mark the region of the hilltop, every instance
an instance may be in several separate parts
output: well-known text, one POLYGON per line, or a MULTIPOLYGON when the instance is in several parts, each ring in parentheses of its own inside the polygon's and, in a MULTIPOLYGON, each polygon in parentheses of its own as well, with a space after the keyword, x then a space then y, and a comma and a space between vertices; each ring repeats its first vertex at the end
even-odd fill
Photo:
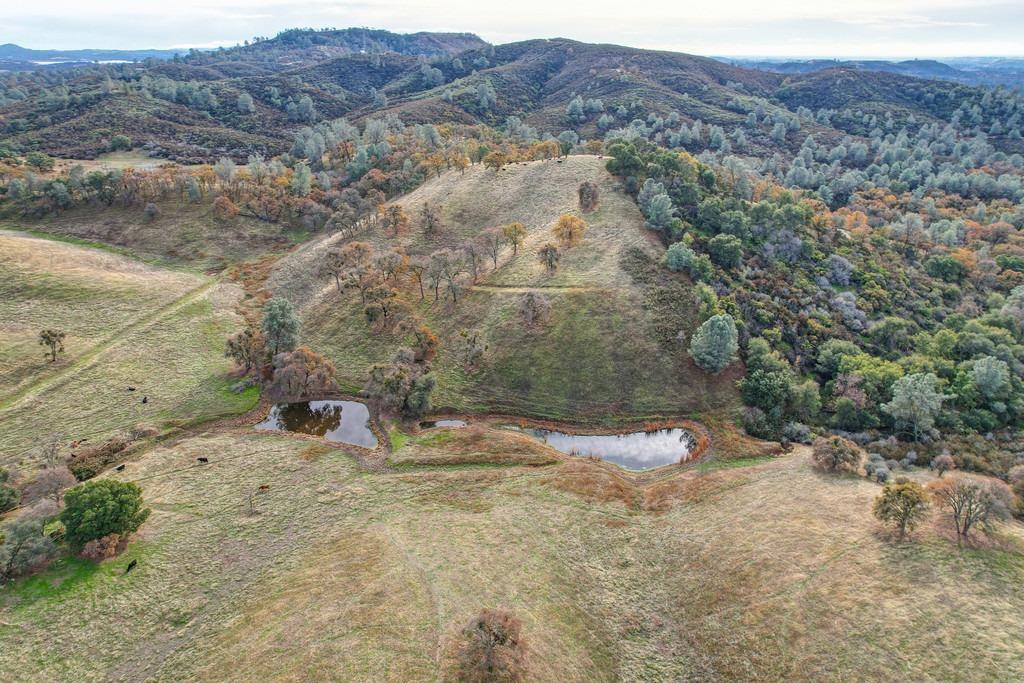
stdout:
MULTIPOLYGON (((440 248, 457 248, 486 229, 520 221, 528 230, 516 256, 505 246, 495 270, 489 261, 485 272, 454 307, 429 295, 421 302, 413 278, 404 275, 400 287, 432 329, 441 336, 441 350, 435 365, 440 378, 436 405, 459 410, 520 414, 567 419, 624 419, 715 410, 736 406, 731 373, 715 379, 696 369, 676 335, 688 337, 697 326, 698 307, 687 281, 667 275, 651 277, 649 267, 661 260, 664 250, 643 225, 643 216, 597 157, 578 155, 563 159, 512 164, 497 172, 477 164, 464 172, 448 171, 397 200, 414 220, 406 233, 389 240, 379 230, 355 237, 383 249, 399 244, 409 256, 424 255, 440 248), (585 180, 597 184, 601 196, 597 210, 582 215, 589 227, 582 244, 567 251, 555 274, 547 274, 535 255, 542 244, 552 241, 551 228, 562 213, 578 213, 577 189, 585 180), (479 330, 489 349, 478 372, 466 373, 458 359, 459 330, 479 330), (518 306, 523 293, 544 295, 551 304, 551 321, 541 330, 528 329, 519 319, 518 306), (439 206, 444 227, 437 237, 424 236, 420 216, 424 203, 439 206)), ((326 249, 348 238, 340 234, 312 240, 278 263, 266 286, 273 294, 291 299, 300 308, 307 343, 330 356, 338 368, 340 382, 352 392, 361 389, 372 363, 388 360, 404 336, 371 331, 357 293, 339 295, 332 281, 316 274, 326 249)))

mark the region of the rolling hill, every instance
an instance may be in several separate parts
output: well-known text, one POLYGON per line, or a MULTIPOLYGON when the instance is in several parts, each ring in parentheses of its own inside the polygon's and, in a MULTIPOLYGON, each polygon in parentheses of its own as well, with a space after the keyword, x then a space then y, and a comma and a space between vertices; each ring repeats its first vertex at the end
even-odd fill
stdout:
MULTIPOLYGON (((497 173, 480 166, 445 173, 398 200, 415 220, 407 233, 389 241, 377 230, 358 237, 382 249, 398 242, 409 255, 424 254, 442 247, 455 247, 487 228, 521 221, 528 234, 516 257, 505 247, 496 269, 490 267, 453 307, 429 295, 421 302, 413 278, 404 276, 400 287, 429 326, 441 336, 441 351, 435 364, 439 379, 435 405, 449 409, 519 414, 566 419, 625 419, 711 411, 737 405, 732 372, 713 379, 696 369, 676 335, 688 336, 697 325, 697 306, 687 281, 667 274, 653 276, 644 265, 660 259, 663 249, 646 229, 636 205, 618 186, 597 156, 571 156, 566 159, 513 164, 497 173), (552 238, 550 230, 560 215, 578 210, 577 188, 584 180, 597 183, 601 198, 597 210, 583 215, 590 227, 581 245, 567 251, 556 273, 549 276, 537 259, 536 251, 552 238), (527 329, 518 318, 519 297, 528 292, 544 295, 551 302, 551 321, 542 329, 527 329), (479 330, 491 349, 477 372, 467 373, 459 360, 460 330, 479 330), (418 216, 426 202, 440 206, 445 228, 436 239, 423 236, 418 216)), ((304 341, 334 360, 343 386, 352 392, 360 389, 372 364, 385 361, 403 342, 403 336, 372 332, 357 294, 339 295, 332 282, 315 275, 325 249, 343 240, 336 236, 313 240, 278 262, 266 286, 273 294, 289 298, 302 308, 304 341)))
MULTIPOLYGON (((62 157, 92 158, 108 149, 113 136, 122 133, 153 156, 194 163, 228 156, 243 161, 251 153, 275 154, 288 150, 294 131, 318 119, 349 117, 352 121, 394 112, 410 123, 483 123, 501 127, 513 115, 547 134, 575 128, 583 137, 602 137, 596 116, 573 122, 566 117, 566 106, 577 96, 602 102, 606 112, 624 108, 626 120, 676 114, 683 120, 738 127, 754 101, 767 111, 791 115, 798 106, 838 109, 854 105, 865 112, 928 121, 948 114, 978 89, 877 71, 841 67, 787 75, 728 64, 710 58, 561 39, 535 40, 492 46, 467 34, 398 34, 350 29, 339 31, 290 32, 245 46, 141 66, 86 69, 67 79, 57 98, 49 85, 31 86, 0 108, 0 141, 24 150, 38 149, 62 157), (299 118, 287 108, 307 97, 314 113, 299 118), (481 106, 478 89, 489 87, 498 95, 493 105, 481 106), (240 111, 236 102, 242 94, 252 97, 252 110, 240 111), (927 96, 937 88, 944 94, 939 102, 927 96), (117 79, 112 89, 107 76, 117 79)), ((793 152, 788 142, 757 142, 758 152, 793 152)), ((837 130, 816 123, 809 132, 839 136, 837 130)))

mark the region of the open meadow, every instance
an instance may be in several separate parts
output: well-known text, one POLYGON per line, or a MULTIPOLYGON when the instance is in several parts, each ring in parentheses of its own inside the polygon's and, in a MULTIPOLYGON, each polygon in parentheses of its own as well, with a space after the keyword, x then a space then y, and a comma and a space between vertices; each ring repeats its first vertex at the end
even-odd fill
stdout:
POLYGON ((111 252, 9 232, 0 233, 0 381, 0 460, 5 466, 34 461, 33 450, 51 434, 62 434, 68 441, 87 440, 93 444, 141 425, 163 430, 195 421, 247 410, 257 400, 254 388, 237 394, 228 389, 238 380, 229 376, 232 363, 223 357, 223 338, 240 324, 234 309, 242 291, 208 277, 150 266, 111 252), (64 351, 51 363, 38 341, 40 330, 47 328, 65 330, 64 351))
MULTIPOLYGON (((881 487, 862 479, 820 475, 809 468, 807 450, 738 467, 713 464, 682 470, 647 485, 611 465, 549 453, 546 466, 516 464, 516 458, 373 471, 359 465, 361 454, 299 438, 231 430, 205 433, 154 448, 114 477, 144 485, 153 516, 124 556, 98 565, 73 558, 0 594, 0 671, 19 671, 18 680, 316 680, 361 681, 451 680, 451 644, 460 627, 482 607, 505 607, 521 618, 529 650, 530 680, 716 680, 865 681, 891 679, 969 681, 1014 680, 1024 675, 1024 651, 1017 626, 1024 604, 1022 555, 995 547, 961 551, 927 525, 914 543, 896 544, 870 517, 870 503, 881 487), (248 494, 264 484, 270 485, 250 510, 248 494), (134 559, 139 566, 126 576, 123 568, 134 559)), ((446 430, 448 452, 471 454, 480 448, 472 430, 446 430)), ((395 457, 427 437, 414 435, 395 457)))

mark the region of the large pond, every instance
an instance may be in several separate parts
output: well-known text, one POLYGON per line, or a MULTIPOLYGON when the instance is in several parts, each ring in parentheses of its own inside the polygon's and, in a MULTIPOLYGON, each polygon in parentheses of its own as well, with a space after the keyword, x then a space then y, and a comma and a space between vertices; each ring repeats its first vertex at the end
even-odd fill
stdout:
POLYGON ((331 441, 361 446, 367 448, 375 448, 379 442, 370 427, 370 418, 368 408, 363 403, 352 401, 326 400, 305 402, 274 404, 266 419, 254 426, 259 430, 288 431, 319 436, 331 441))
POLYGON ((609 435, 584 435, 534 428, 524 428, 524 432, 543 441, 552 447, 564 453, 580 456, 594 456, 613 463, 629 470, 640 471, 680 462, 687 458, 695 442, 693 433, 679 428, 653 430, 609 435))

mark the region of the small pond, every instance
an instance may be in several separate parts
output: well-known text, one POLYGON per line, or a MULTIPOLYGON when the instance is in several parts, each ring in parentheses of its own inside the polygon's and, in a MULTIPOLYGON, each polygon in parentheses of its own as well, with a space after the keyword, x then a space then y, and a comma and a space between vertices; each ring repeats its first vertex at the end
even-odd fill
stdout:
POLYGON ((584 435, 527 427, 523 432, 541 440, 561 452, 572 455, 597 457, 620 466, 628 470, 640 471, 680 462, 687 458, 694 444, 694 437, 691 432, 680 428, 664 429, 608 435, 584 435))
POLYGON ((323 437, 327 440, 370 448, 376 448, 378 441, 370 427, 370 418, 368 408, 362 402, 333 400, 275 404, 271 409, 266 419, 254 426, 259 430, 289 431, 323 437))
POLYGON ((467 426, 467 422, 457 419, 438 419, 440 420, 428 421, 424 421, 419 424, 422 429, 441 428, 455 428, 467 426))

